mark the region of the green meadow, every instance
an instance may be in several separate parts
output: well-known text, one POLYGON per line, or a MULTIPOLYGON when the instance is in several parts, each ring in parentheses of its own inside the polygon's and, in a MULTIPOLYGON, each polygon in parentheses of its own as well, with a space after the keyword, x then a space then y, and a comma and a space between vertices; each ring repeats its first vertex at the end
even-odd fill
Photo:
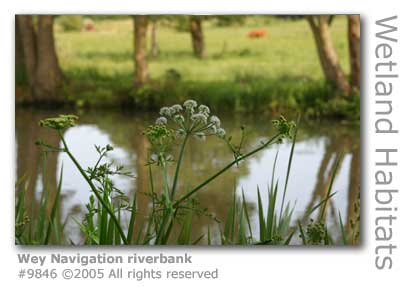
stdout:
MULTIPOLYGON (((117 20, 95 20, 95 31, 64 31, 57 18, 55 29, 57 49, 60 64, 67 79, 64 89, 68 98, 78 106, 112 106, 131 103, 138 109, 156 109, 165 103, 176 102, 190 98, 205 102, 216 109, 221 110, 233 108, 237 111, 260 111, 288 109, 300 109, 312 116, 332 116, 359 115, 359 98, 352 102, 335 101, 327 102, 332 90, 324 79, 310 28, 306 20, 286 20, 269 17, 249 17, 244 24, 221 27, 211 20, 205 21, 204 30, 207 55, 205 59, 194 58, 189 31, 179 30, 166 23, 159 23, 157 31, 158 57, 148 59, 150 83, 137 90, 132 89, 134 68, 133 51, 133 28, 132 19, 125 18, 117 20), (249 38, 248 33, 253 29, 266 29, 267 35, 262 38, 249 38)), ((332 37, 343 68, 347 74, 349 70, 346 18, 335 19, 331 26, 332 37)))

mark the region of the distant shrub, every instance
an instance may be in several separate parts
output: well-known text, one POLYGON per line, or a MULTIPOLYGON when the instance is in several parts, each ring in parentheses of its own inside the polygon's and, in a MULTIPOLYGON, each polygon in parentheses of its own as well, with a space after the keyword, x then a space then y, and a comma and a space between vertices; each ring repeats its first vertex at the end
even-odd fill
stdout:
POLYGON ((181 81, 182 77, 181 73, 177 70, 172 68, 167 70, 166 69, 165 76, 165 80, 169 82, 177 82, 181 81))
POLYGON ((65 16, 60 16, 58 19, 58 23, 61 27, 63 31, 80 31, 82 27, 82 16, 78 15, 63 15, 65 16))
POLYGON ((189 32, 189 21, 188 17, 184 17, 182 16, 174 19, 174 21, 173 25, 176 30, 176 31, 181 32, 189 32))
POLYGON ((112 20, 121 20, 129 18, 131 18, 131 16, 129 15, 88 15, 87 17, 95 21, 112 20))
POLYGON ((244 15, 223 15, 215 17, 215 25, 219 27, 238 26, 245 24, 246 18, 246 16, 244 15))
POLYGON ((305 16, 303 15, 278 15, 274 17, 277 17, 275 18, 286 20, 293 20, 293 21, 297 20, 301 20, 305 18, 305 16))
POLYGON ((265 80, 266 78, 266 74, 263 72, 257 72, 242 70, 235 72, 233 80, 235 81, 233 82, 245 84, 246 83, 251 83, 256 81, 265 80))

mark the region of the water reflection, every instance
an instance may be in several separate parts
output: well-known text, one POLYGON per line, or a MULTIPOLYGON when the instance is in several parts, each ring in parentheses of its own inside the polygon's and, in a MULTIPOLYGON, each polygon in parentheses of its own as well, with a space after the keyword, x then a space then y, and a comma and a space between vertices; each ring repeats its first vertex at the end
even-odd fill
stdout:
MULTIPOLYGON (((312 124, 304 125, 300 128, 287 195, 289 201, 295 202, 295 219, 305 219, 308 210, 326 196, 334 161, 340 159, 340 166, 333 189, 339 191, 327 208, 327 222, 334 227, 338 224, 338 210, 344 222, 354 218, 353 204, 359 191, 360 158, 359 153, 359 127, 333 122, 329 124, 312 124)), ((16 109, 16 127, 17 177, 30 176, 26 201, 29 211, 35 215, 39 204, 39 194, 45 186, 51 194, 56 187, 57 175, 62 164, 64 165, 64 174, 61 209, 59 211, 60 222, 65 224, 65 236, 75 243, 81 242, 82 237, 71 217, 82 218, 89 195, 88 187, 65 156, 49 153, 45 165, 41 161, 41 154, 33 142, 40 138, 52 144, 59 144, 59 138, 51 132, 36 126, 39 120, 57 113, 37 110, 16 109), (44 167, 47 174, 43 175, 44 167)), ((141 131, 156 118, 154 114, 129 113, 106 111, 82 113, 78 127, 67 130, 65 136, 72 150, 84 166, 92 165, 97 157, 93 145, 113 144, 116 151, 109 157, 114 163, 121 164, 134 173, 136 180, 119 178, 114 181, 120 189, 124 189, 130 195, 148 192, 148 174, 146 166, 149 145, 141 131)), ((241 165, 232 169, 221 179, 215 181, 201 190, 198 196, 200 204, 223 221, 226 217, 234 189, 240 194, 244 191, 251 215, 256 222, 255 206, 257 199, 257 185, 267 200, 267 186, 270 181, 273 162, 278 149, 277 176, 283 185, 291 144, 285 143, 265 150, 241 165)), ((188 144, 178 192, 181 193, 194 186, 232 160, 232 155, 221 141, 215 138, 209 138, 204 144, 199 141, 193 140, 188 144)), ((271 116, 232 116, 220 114, 227 132, 238 137, 240 125, 245 124, 251 131, 248 137, 248 148, 254 147, 271 133, 271 116)), ((197 238, 206 231, 210 220, 206 217, 195 218, 193 238, 197 238)), ((143 215, 150 208, 150 199, 144 195, 138 195, 138 204, 142 214, 137 218, 142 221, 143 215)), ((213 223, 214 238, 218 231, 213 223)), ((160 180, 158 175, 155 180, 160 180)))

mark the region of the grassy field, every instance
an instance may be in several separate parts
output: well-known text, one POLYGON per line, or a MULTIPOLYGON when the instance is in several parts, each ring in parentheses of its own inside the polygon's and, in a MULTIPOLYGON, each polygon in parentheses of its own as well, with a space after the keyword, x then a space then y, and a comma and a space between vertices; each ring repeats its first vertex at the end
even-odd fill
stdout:
MULTIPOLYGON (((210 21, 206 22, 204 28, 207 53, 208 57, 202 61, 193 57, 190 34, 164 25, 159 26, 157 36, 160 54, 156 59, 149 58, 149 72, 152 82, 144 88, 137 91, 132 90, 133 66, 132 19, 96 21, 96 32, 65 32, 56 24, 56 41, 60 64, 69 81, 65 88, 66 95, 80 106, 88 104, 109 106, 130 100, 135 101, 136 106, 154 108, 166 103, 179 101, 188 97, 207 102, 215 108, 234 108, 238 110, 259 110, 285 108, 301 108, 312 114, 337 114, 337 110, 344 110, 344 104, 327 104, 327 98, 331 91, 324 81, 312 34, 306 21, 302 19, 294 21, 271 18, 266 22, 266 17, 249 18, 244 25, 225 27, 217 27, 210 21), (255 28, 266 28, 268 37, 258 39, 247 38, 248 31, 255 28), (175 72, 178 78, 174 80, 175 72)), ((347 23, 345 17, 336 17, 331 27, 332 35, 344 70, 348 73, 347 23)))

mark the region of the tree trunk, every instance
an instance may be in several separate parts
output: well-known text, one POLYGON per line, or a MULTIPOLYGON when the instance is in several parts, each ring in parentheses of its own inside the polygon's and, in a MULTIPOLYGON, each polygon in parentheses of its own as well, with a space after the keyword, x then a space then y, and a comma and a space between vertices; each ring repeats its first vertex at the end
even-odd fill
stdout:
MULTIPOLYGON (((19 41, 21 45, 24 61, 25 74, 30 87, 33 86, 37 60, 36 62, 37 55, 36 42, 36 35, 33 23, 32 16, 18 15, 16 18, 16 45, 19 41), (18 37, 20 37, 20 41, 17 40, 18 37)), ((16 55, 17 58, 17 52, 16 55)))
POLYGON ((351 81, 351 85, 353 89, 360 90, 360 15, 349 15, 348 18, 348 31, 349 53, 350 59, 351 81))
POLYGON ((205 44, 204 39, 204 35, 202 29, 201 19, 200 18, 195 16, 191 16, 190 18, 189 16, 189 26, 191 34, 193 50, 194 51, 194 55, 199 58, 205 58, 206 56, 205 44))
POLYGON ((324 74, 326 79, 334 85, 336 89, 338 94, 345 95, 350 94, 350 86, 348 81, 340 65, 338 57, 335 50, 329 29, 329 24, 330 16, 307 16, 307 19, 311 27, 314 37, 320 61, 324 74))
POLYGON ((20 29, 16 18, 15 27, 15 71, 20 73, 24 73, 25 75, 24 60, 24 54, 22 40, 20 29))
POLYGON ((58 93, 58 89, 62 81, 62 74, 58 62, 55 46, 53 31, 53 16, 47 15, 42 16, 38 16, 37 47, 37 64, 35 72, 35 77, 33 87, 33 96, 36 101, 47 102, 53 102, 57 101, 61 98, 58 93))
POLYGON ((134 81, 135 87, 139 87, 146 83, 148 79, 148 66, 146 58, 147 37, 148 21, 147 16, 134 16, 134 46, 135 74, 134 81))
POLYGON ((21 34, 17 19, 16 17, 15 24, 15 99, 16 103, 20 103, 26 101, 25 99, 31 95, 25 96, 24 95, 22 88, 28 84, 28 80, 24 60, 24 54, 21 34))
POLYGON ((155 21, 152 22, 151 31, 151 45, 150 56, 154 58, 156 58, 158 55, 159 50, 157 40, 157 33, 156 35, 157 29, 157 22, 155 21))

